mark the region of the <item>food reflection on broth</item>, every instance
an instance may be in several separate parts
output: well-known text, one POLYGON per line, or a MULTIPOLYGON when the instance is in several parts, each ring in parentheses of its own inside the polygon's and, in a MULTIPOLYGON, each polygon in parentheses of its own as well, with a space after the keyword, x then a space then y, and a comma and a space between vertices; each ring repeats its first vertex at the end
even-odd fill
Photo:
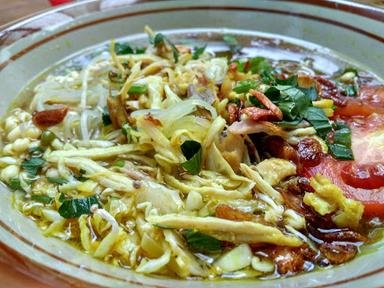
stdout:
POLYGON ((319 268, 345 263, 356 257, 362 247, 376 240, 376 229, 381 227, 380 217, 384 217, 384 87, 372 74, 344 64, 322 67, 314 57, 298 57, 301 48, 279 41, 268 40, 272 45, 255 48, 243 47, 235 36, 225 33, 221 38, 227 49, 223 52, 206 45, 177 45, 162 33, 156 33, 146 26, 150 44, 146 48, 133 46, 128 43, 111 41, 108 51, 93 54, 48 76, 36 86, 29 107, 12 109, 2 125, 2 145, 0 155, 1 179, 14 193, 14 206, 36 222, 46 236, 59 238, 70 243, 95 258, 142 273, 189 279, 284 277, 319 268), (272 59, 280 49, 287 59, 272 59))

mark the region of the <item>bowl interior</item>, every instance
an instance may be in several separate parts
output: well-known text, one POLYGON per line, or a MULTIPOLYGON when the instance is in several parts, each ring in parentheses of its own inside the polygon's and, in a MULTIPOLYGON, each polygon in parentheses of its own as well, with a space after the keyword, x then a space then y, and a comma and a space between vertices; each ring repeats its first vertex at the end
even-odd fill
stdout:
MULTIPOLYGON (((77 61, 86 61, 86 57, 79 56, 79 52, 92 53, 102 50, 109 39, 125 37, 131 42, 140 44, 146 42, 146 36, 142 33, 144 25, 149 25, 156 30, 163 30, 176 39, 188 39, 194 41, 208 40, 211 50, 222 50, 221 33, 236 34, 256 55, 285 58, 299 57, 288 45, 284 53, 271 53, 274 39, 302 46, 304 52, 315 57, 315 62, 321 69, 332 72, 342 63, 351 63, 373 72, 380 80, 384 75, 383 40, 384 22, 375 18, 384 17, 384 12, 361 7, 361 13, 355 13, 341 7, 350 7, 342 2, 337 9, 328 5, 320 5, 324 1, 309 1, 313 4, 304 4, 293 1, 203 1, 168 1, 144 3, 131 6, 124 1, 89 1, 53 11, 26 21, 0 34, 0 63, 1 71, 0 76, 1 98, 0 115, 4 115, 10 105, 24 105, 30 101, 33 86, 38 80, 35 75, 43 75, 70 59, 77 61), (369 17, 364 14, 369 12, 376 17, 369 17)), ((213 286, 236 287, 250 287, 256 284, 250 280, 236 282, 225 280, 219 282, 197 281, 187 281, 146 277, 118 267, 113 267, 91 258, 70 246, 54 238, 45 238, 33 222, 11 207, 11 192, 2 184, 0 190, 0 241, 34 262, 49 267, 53 270, 87 282, 109 287, 126 287, 128 281, 131 286, 178 287, 209 287, 213 286)), ((381 283, 384 267, 381 260, 384 256, 381 242, 366 250, 364 254, 346 265, 280 280, 258 282, 259 287, 327 287, 335 284, 348 287, 356 287, 367 281, 371 284, 381 283)))

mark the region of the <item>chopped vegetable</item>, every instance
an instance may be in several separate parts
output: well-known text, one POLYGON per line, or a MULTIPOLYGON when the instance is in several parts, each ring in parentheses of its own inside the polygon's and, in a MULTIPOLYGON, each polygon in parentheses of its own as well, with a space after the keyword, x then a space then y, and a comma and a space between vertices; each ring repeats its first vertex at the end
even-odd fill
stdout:
POLYGON ((81 182, 84 182, 88 180, 88 178, 84 176, 86 173, 86 171, 82 169, 79 170, 79 175, 74 175, 75 179, 76 179, 81 182))
POLYGON ((56 137, 56 135, 52 132, 48 130, 47 130, 43 132, 41 136, 41 145, 46 147, 50 145, 56 137))
POLYGON ((104 107, 102 115, 102 121, 104 126, 108 126, 108 125, 112 124, 112 123, 109 112, 107 105, 106 107, 104 107))
POLYGON ((338 144, 334 144, 328 143, 328 146, 333 157, 337 159, 352 160, 354 159, 352 150, 349 148, 343 145, 338 144))
POLYGON ((65 218, 77 218, 84 214, 91 214, 90 208, 91 210, 92 205, 97 205, 98 207, 102 207, 98 200, 97 196, 91 196, 89 197, 81 198, 66 200, 64 200, 58 211, 61 216, 65 218))
POLYGON ((303 114, 303 118, 305 118, 316 130, 316 131, 321 138, 325 138, 332 129, 332 127, 328 119, 325 115, 323 110, 319 108, 313 107, 308 107, 303 114))
POLYGON ((266 72, 270 72, 272 69, 272 68, 269 62, 266 58, 262 57, 254 57, 256 58, 251 58, 249 61, 249 70, 254 74, 258 73, 261 74, 266 72))
POLYGON ((45 163, 45 162, 46 161, 41 158, 36 157, 32 157, 28 160, 26 160, 22 163, 21 167, 27 171, 30 177, 32 177, 32 178, 36 176, 42 167, 45 163))
POLYGON ((351 146, 351 131, 349 127, 341 122, 336 122, 336 130, 334 131, 333 138, 333 143, 343 145, 349 147, 351 146))
POLYGON ((236 64, 237 71, 240 72, 246 72, 246 66, 248 62, 248 59, 246 58, 239 58, 241 59, 237 59, 232 62, 236 64))
POLYGON ((137 131, 128 124, 124 124, 122 127, 122 132, 125 137, 126 135, 127 141, 127 143, 136 143, 138 141, 138 137, 139 133, 137 133, 137 131))
POLYGON ((318 94, 316 88, 312 86, 313 87, 307 88, 299 88, 309 99, 313 100, 317 100, 318 98, 318 94))
POLYGON ((238 84, 232 89, 237 93, 246 93, 251 89, 256 89, 258 85, 256 81, 248 79, 248 80, 239 81, 238 84))
POLYGON ((54 177, 47 177, 48 182, 61 185, 64 184, 68 183, 68 180, 64 179, 66 178, 54 177))
POLYGON ((179 52, 177 48, 164 34, 160 33, 157 33, 151 40, 152 44, 153 42, 154 47, 161 47, 159 46, 168 44, 171 47, 173 55, 174 61, 176 63, 178 62, 179 52))
POLYGON ((311 99, 304 93, 299 89, 292 86, 286 86, 278 85, 268 89, 265 94, 270 100, 280 108, 284 116, 283 120, 292 121, 297 120, 297 118, 301 118, 305 112, 307 108, 311 106, 311 99))
POLYGON ((200 47, 194 47, 193 53, 192 55, 192 59, 196 60, 199 59, 199 58, 204 52, 207 46, 207 44, 204 45, 200 47))
POLYGON ((124 167, 125 164, 125 160, 121 159, 117 160, 111 165, 113 166, 122 168, 120 167, 124 167))
POLYGON ((124 42, 126 43, 117 42, 116 44, 115 42, 115 53, 118 55, 137 54, 142 54, 144 53, 146 49, 143 47, 133 47, 128 43, 124 42))
POLYGON ((23 191, 24 190, 21 185, 20 179, 18 178, 14 178, 10 179, 10 180, 8 184, 11 189, 23 191))
POLYGON ((191 140, 187 140, 181 145, 181 149, 183 153, 184 156, 186 157, 187 161, 182 163, 181 166, 186 170, 192 174, 195 175, 199 173, 201 168, 201 164, 202 152, 201 144, 195 141, 191 140))
POLYGON ((212 237, 195 230, 187 229, 182 232, 182 234, 186 240, 189 247, 195 251, 197 252, 208 253, 220 253, 221 251, 221 242, 218 240, 212 237))
POLYGON ((146 94, 148 92, 148 88, 147 85, 143 84, 135 84, 131 86, 128 91, 129 94, 146 94))
POLYGON ((227 44, 230 49, 232 53, 238 54, 241 53, 242 48, 235 37, 235 36, 229 34, 225 34, 224 36, 223 34, 223 39, 226 44, 227 44))
POLYGON ((351 132, 350 128, 346 125, 340 122, 336 122, 335 125, 336 127, 334 132, 333 133, 332 142, 331 144, 329 139, 328 142, 328 146, 333 157, 338 158, 336 159, 352 160, 354 159, 353 154, 351 147, 351 132))
POLYGON ((37 201, 45 204, 50 204, 53 200, 53 198, 48 196, 38 195, 32 195, 31 198, 31 200, 37 201))

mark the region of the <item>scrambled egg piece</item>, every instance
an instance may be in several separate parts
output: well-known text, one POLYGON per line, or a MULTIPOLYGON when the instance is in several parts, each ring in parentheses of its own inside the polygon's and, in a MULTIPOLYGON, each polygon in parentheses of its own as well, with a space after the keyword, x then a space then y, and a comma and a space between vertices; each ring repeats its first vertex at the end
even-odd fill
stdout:
POLYGON ((311 187, 315 190, 315 193, 311 193, 307 192, 304 197, 304 203, 307 205, 312 207, 317 212, 322 215, 336 212, 332 219, 337 226, 342 227, 356 228, 358 226, 364 211, 364 207, 361 202, 351 199, 345 197, 340 189, 330 181, 327 177, 323 176, 318 173, 316 176, 311 178, 310 183, 311 187))
POLYGON ((263 161, 256 165, 256 169, 265 181, 269 183, 272 187, 276 185, 282 180, 289 176, 296 175, 296 166, 290 162, 286 160, 277 158, 271 158, 263 161))

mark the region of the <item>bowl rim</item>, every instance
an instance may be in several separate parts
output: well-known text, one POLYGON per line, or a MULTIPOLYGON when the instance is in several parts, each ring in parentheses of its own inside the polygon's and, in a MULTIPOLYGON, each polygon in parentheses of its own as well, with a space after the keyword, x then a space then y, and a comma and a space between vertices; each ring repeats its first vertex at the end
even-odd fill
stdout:
MULTIPOLYGON (((355 14, 372 19, 372 14, 375 18, 374 19, 384 23, 384 8, 377 7, 356 2, 340 0, 308 0, 304 2, 299 0, 273 0, 279 2, 292 2, 319 6, 338 10, 342 9, 343 11, 355 14), (360 13, 365 10, 364 14, 360 13)), ((2 26, 0 26, 0 41, 1 43, 1 38, 4 32, 16 30, 24 25, 30 23, 47 15, 78 7, 84 6, 101 2, 101 0, 86 0, 84 1, 71 3, 57 7, 49 8, 44 10, 9 23, 2 26)), ((339 285, 348 282, 368 277, 376 273, 382 272, 384 271, 384 267, 344 280, 336 281, 329 284, 321 285, 321 287, 329 287, 333 285, 339 285)), ((147 2, 139 0, 129 4, 125 6, 130 6, 147 2)), ((42 264, 44 267, 56 272, 58 270, 42 264)), ((13 250, 13 248, 4 243, 0 243, 4 245, 8 248, 13 250)), ((159 3, 162 1, 154 1, 152 3, 159 3)), ((72 277, 70 275, 65 274, 65 277, 72 277)), ((18 251, 14 250, 15 254, 19 254, 18 251)), ((28 258, 29 262, 34 260, 28 258)), ((227 6, 237 6, 232 4, 227 6)), ((20 37, 14 41, 20 40, 20 37)), ((3 224, 0 219, 0 225, 3 224)), ((165 0, 169 2, 173 0, 165 0)), ((72 278, 78 280, 80 278, 72 278)), ((32 32, 30 35, 36 32, 32 32)), ((2 67, 1 63, 0 67, 2 67)))
MULTIPOLYGON (((373 19, 384 22, 384 6, 380 6, 366 3, 359 2, 355 0, 272 0, 278 2, 294 2, 306 5, 312 5, 330 8, 337 10, 341 10, 373 19)), ((0 25, 0 38, 5 31, 17 29, 26 24, 36 20, 44 16, 71 8, 74 8, 78 6, 84 6, 90 4, 99 3, 103 0, 84 0, 80 1, 71 2, 56 6, 52 6, 19 18, 4 24, 0 25)), ((133 2, 125 4, 126 6, 149 2, 174 1, 172 0, 133 0, 133 2)), ((184 2, 189 0, 180 0, 184 2)), ((114 0, 118 2, 122 0, 114 0)))

